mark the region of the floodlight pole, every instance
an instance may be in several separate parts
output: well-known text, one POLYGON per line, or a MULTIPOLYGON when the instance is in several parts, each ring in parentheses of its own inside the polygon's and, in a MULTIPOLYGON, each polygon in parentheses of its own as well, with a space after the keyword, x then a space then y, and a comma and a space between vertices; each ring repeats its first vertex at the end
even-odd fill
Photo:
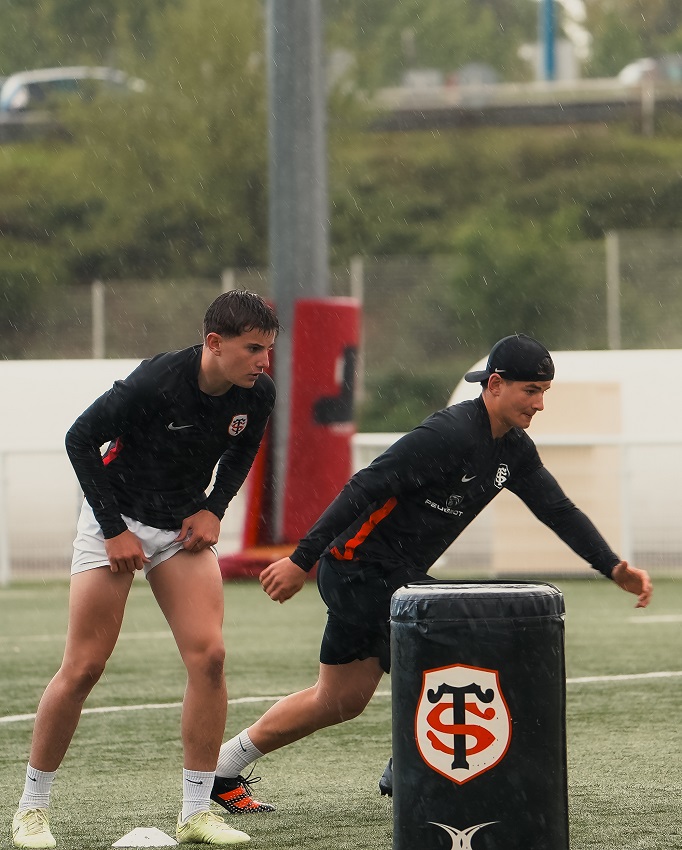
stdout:
POLYGON ((284 329, 277 342, 274 368, 277 391, 273 436, 274 530, 276 540, 282 539, 282 508, 290 425, 292 341, 295 306, 297 299, 323 297, 329 294, 327 173, 325 134, 325 94, 321 0, 267 0, 266 12, 269 118, 269 249, 273 299, 284 329))

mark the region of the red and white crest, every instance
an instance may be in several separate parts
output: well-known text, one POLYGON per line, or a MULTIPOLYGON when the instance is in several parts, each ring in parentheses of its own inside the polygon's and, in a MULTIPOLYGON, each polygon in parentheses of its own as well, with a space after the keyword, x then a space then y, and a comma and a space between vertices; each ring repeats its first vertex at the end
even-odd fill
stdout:
POLYGON ((498 671, 457 664, 450 666, 424 671, 422 688, 415 716, 415 737, 421 757, 431 768, 457 784, 463 784, 498 764, 506 754, 511 740, 511 716, 500 687, 498 671))
POLYGON ((242 432, 246 427, 248 420, 247 414, 238 414, 233 417, 228 428, 228 433, 232 436, 236 436, 242 432))

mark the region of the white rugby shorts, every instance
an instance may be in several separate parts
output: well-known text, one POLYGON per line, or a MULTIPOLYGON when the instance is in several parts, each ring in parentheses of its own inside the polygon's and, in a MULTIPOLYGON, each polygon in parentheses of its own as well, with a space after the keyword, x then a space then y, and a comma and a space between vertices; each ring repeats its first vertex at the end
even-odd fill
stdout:
MULTIPOLYGON (((106 551, 103 533, 88 502, 84 499, 77 525, 77 532, 73 544, 74 549, 71 567, 71 575, 96 568, 110 566, 106 551)), ((174 530, 166 530, 154 528, 124 515, 122 517, 128 528, 141 542, 143 550, 149 562, 144 564, 143 570, 145 577, 158 564, 170 558, 182 548, 182 541, 176 540, 180 529, 174 530)), ((211 547, 212 552, 217 556, 216 547, 211 547)))

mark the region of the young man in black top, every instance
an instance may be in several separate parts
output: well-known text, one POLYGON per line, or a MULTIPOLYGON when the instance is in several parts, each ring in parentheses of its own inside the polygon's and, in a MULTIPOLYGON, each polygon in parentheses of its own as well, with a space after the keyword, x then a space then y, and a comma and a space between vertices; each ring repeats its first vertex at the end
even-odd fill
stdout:
POLYGON ((221 747, 213 798, 234 812, 229 781, 255 759, 324 727, 353 718, 364 710, 384 673, 389 671, 389 622, 391 593, 406 583, 424 578, 429 568, 462 531, 504 487, 519 496, 535 515, 593 567, 625 590, 637 596, 637 608, 649 604, 652 588, 647 572, 631 567, 614 553, 588 518, 569 500, 543 464, 526 430, 535 414, 543 409, 543 398, 554 376, 554 364, 546 348, 528 336, 514 335, 499 341, 492 349, 485 370, 465 375, 467 382, 482 382, 482 396, 438 411, 389 448, 369 466, 355 474, 298 545, 293 554, 270 565, 261 573, 261 585, 274 601, 285 602, 302 587, 307 573, 319 559, 318 586, 329 613, 320 651, 320 671, 317 683, 276 703, 257 722, 221 747))
POLYGON ((50 786, 77 726, 84 701, 104 670, 120 631, 126 601, 135 572, 142 569, 172 631, 188 673, 183 704, 184 792, 177 828, 178 841, 224 846, 249 841, 249 837, 209 812, 209 798, 227 711, 222 628, 223 588, 215 550, 223 514, 244 481, 258 449, 276 396, 273 382, 265 372, 279 327, 275 313, 257 294, 235 290, 217 297, 204 316, 204 344, 151 357, 100 397, 78 418, 65 437, 67 451, 85 496, 74 545, 67 640, 62 665, 46 689, 38 707, 24 791, 13 824, 13 845, 25 848, 55 847, 47 816, 50 786), (99 447, 110 442, 103 458, 99 447))

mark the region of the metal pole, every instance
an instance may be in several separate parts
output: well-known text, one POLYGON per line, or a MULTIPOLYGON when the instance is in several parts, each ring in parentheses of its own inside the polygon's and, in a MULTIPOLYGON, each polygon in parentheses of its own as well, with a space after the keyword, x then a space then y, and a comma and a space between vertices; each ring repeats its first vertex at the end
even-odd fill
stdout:
POLYGON ((236 289, 236 279, 235 270, 232 268, 225 268, 221 275, 221 292, 224 293, 236 289))
POLYGON ((632 446, 626 442, 622 442, 620 449, 621 472, 620 481, 621 550, 623 559, 631 563, 634 558, 634 537, 633 528, 634 520, 632 514, 632 465, 633 453, 632 446))
POLYGON ((105 291, 104 284, 98 280, 94 280, 91 286, 92 318, 92 355, 93 359, 103 359, 105 355, 105 291))
MULTIPOLYGON (((350 258, 350 295, 358 301, 362 311, 364 308, 364 291, 365 287, 364 274, 364 260, 362 256, 355 255, 350 258)), ((364 401, 365 395, 365 337, 364 324, 361 324, 357 365, 356 390, 356 398, 358 402, 364 401)))
POLYGON ((320 0, 268 0, 266 8, 269 85, 269 216, 270 261, 273 299, 284 330, 278 339, 275 366, 277 397, 273 445, 275 538, 282 538, 283 496, 289 438, 293 324, 296 300, 302 298, 325 297, 329 291, 328 248, 328 215, 325 128, 325 90, 322 42, 322 13, 320 0))
POLYGON ((621 308, 619 238, 617 231, 608 231, 605 236, 606 258, 606 294, 607 316, 607 333, 608 349, 619 350, 621 346, 621 308))

